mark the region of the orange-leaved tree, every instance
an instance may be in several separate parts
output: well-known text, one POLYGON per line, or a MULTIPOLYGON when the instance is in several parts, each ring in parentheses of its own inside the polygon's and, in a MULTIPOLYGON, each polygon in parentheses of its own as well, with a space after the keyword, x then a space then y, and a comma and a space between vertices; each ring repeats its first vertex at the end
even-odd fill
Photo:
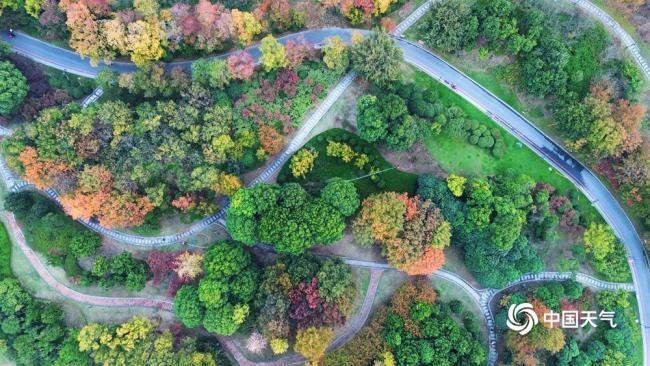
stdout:
POLYGON ((63 161, 44 160, 40 160, 38 152, 34 147, 28 146, 19 154, 18 160, 22 163, 24 170, 24 178, 38 188, 43 189, 49 188, 55 181, 58 176, 66 172, 70 171, 70 167, 63 161))
POLYGON ((442 267, 444 263, 444 256, 443 249, 450 244, 451 232, 451 226, 443 217, 439 209, 429 200, 423 200, 418 196, 410 197, 405 193, 385 192, 369 196, 363 203, 362 207, 353 224, 353 233, 357 242, 364 245, 379 244, 386 255, 388 261, 391 265, 412 275, 428 274, 442 267))

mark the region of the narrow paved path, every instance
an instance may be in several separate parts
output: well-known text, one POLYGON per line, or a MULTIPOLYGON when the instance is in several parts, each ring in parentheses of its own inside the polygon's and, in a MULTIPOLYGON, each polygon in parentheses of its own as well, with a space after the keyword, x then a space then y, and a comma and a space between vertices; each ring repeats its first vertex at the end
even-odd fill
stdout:
MULTIPOLYGON (((305 142, 311 131, 356 78, 356 72, 350 72, 344 76, 295 133, 289 144, 269 163, 261 174, 252 181, 251 185, 266 181, 278 171, 288 160, 305 142)), ((215 214, 192 224, 189 228, 175 234, 152 237, 128 234, 118 230, 108 229, 93 221, 76 220, 85 226, 111 239, 134 246, 151 247, 158 247, 182 242, 216 224, 223 226, 223 219, 226 215, 227 205, 215 214)), ((9 191, 14 192, 26 189, 36 190, 31 184, 15 176, 2 157, 0 157, 0 171, 9 191)), ((103 93, 103 89, 97 89, 83 101, 84 107, 97 100, 103 93)), ((58 193, 52 188, 39 191, 61 205, 58 193)), ((11 130, 3 127, 0 131, 0 136, 11 134, 11 130)))
POLYGON ((104 306, 130 307, 134 306, 161 309, 162 310, 171 311, 173 306, 172 301, 146 298, 110 297, 97 296, 84 294, 74 290, 60 283, 48 270, 38 257, 36 253, 27 245, 23 233, 15 219, 14 215, 8 212, 4 212, 7 228, 23 253, 42 279, 54 290, 64 296, 78 302, 91 305, 104 306))
POLYGON ((650 67, 647 60, 643 56, 635 40, 625 31, 623 27, 606 12, 588 0, 568 0, 573 3, 580 9, 600 21, 620 39, 623 45, 630 53, 641 69, 646 78, 650 80, 650 67))
MULTIPOLYGON (((369 316, 373 306, 379 281, 384 270, 381 268, 371 268, 369 283, 363 303, 352 319, 347 322, 343 330, 330 345, 326 351, 330 352, 342 346, 353 338, 356 334, 365 324, 369 316)), ((220 336, 219 339, 224 346, 233 356, 240 366, 269 366, 300 365, 306 362, 305 358, 297 354, 293 354, 285 356, 273 361, 263 362, 254 362, 249 360, 243 355, 239 346, 234 342, 232 338, 220 336)))
MULTIPOLYGON (((10 234, 41 278, 53 289, 62 295, 80 303, 101 306, 134 306, 160 309, 172 312, 173 306, 173 301, 144 298, 124 298, 87 295, 71 289, 57 281, 26 242, 23 234, 12 213, 4 212, 10 234)), ((574 274, 569 272, 546 272, 525 275, 501 289, 477 289, 455 273, 444 270, 433 272, 432 277, 440 277, 452 282, 462 288, 476 303, 485 319, 488 330, 489 348, 489 365, 496 364, 497 355, 495 347, 496 341, 496 334, 492 312, 489 305, 498 293, 523 283, 565 280, 571 278, 574 274)), ((346 325, 343 331, 327 349, 331 351, 345 344, 364 326, 371 312, 381 274, 386 270, 396 270, 387 264, 348 258, 344 258, 345 262, 351 266, 370 269, 370 279, 363 303, 354 316, 346 325)), ((305 360, 300 355, 294 354, 283 357, 271 362, 253 362, 247 359, 231 337, 224 337, 220 336, 219 339, 241 366, 274 366, 303 364, 305 360)), ((634 286, 630 284, 614 283, 602 281, 585 274, 579 273, 575 275, 578 282, 594 288, 611 291, 621 289, 628 291, 634 291, 634 286)))
MULTIPOLYGON (((600 181, 597 176, 577 160, 567 151, 504 102, 467 76, 432 53, 417 45, 401 39, 395 39, 404 52, 406 61, 447 85, 456 85, 456 92, 491 117, 514 136, 524 143, 576 185, 589 199, 625 244, 628 252, 630 266, 636 288, 637 300, 640 306, 640 319, 644 350, 644 364, 647 364, 647 354, 650 350, 650 301, 645 301, 650 291, 650 275, 648 271, 648 262, 642 242, 634 226, 616 199, 600 181)), ((310 42, 316 43, 330 36, 339 35, 348 42, 354 30, 329 28, 331 29, 307 31, 300 33, 310 42)), ((164 239, 137 238, 131 243, 135 245, 164 245, 172 243, 173 237, 161 237, 164 239)), ((218 222, 223 216, 210 221, 203 221, 201 230, 218 222)), ((39 44, 33 55, 27 57, 40 57, 38 49, 52 47, 46 44, 39 44)), ((100 229, 96 225, 89 222, 88 226, 96 230, 100 229)), ((26 38, 16 37, 16 42, 26 38)), ((116 63, 112 68, 122 67, 116 63)), ((26 46, 22 44, 18 48, 26 46)))
MULTIPOLYGON (((168 311, 173 311, 173 301, 144 298, 124 298, 87 295, 71 289, 57 281, 26 242, 22 231, 11 212, 3 212, 12 238, 16 241, 21 250, 42 279, 52 288, 62 295, 81 303, 100 306, 134 306, 160 309, 168 311)), ((493 315, 489 304, 498 293, 523 283, 564 280, 571 278, 574 273, 566 272, 545 272, 525 275, 501 289, 477 289, 455 273, 444 270, 433 272, 432 277, 441 277, 456 284, 469 294, 478 306, 485 319, 488 330, 489 348, 489 365, 495 365, 498 356, 496 352, 496 335, 493 315)), ((343 332, 339 334, 328 350, 334 350, 349 341, 364 326, 372 309, 380 277, 384 270, 396 270, 387 264, 348 258, 343 258, 346 263, 351 266, 371 269, 370 279, 363 303, 353 318, 347 323, 343 332)), ((275 366, 300 364, 306 361, 300 356, 295 354, 284 357, 272 362, 255 363, 246 359, 239 348, 230 337, 219 337, 219 339, 241 365, 262 366, 275 366)), ((605 290, 612 290, 622 289, 628 291, 634 291, 634 286, 630 284, 613 283, 602 281, 585 274, 579 273, 575 275, 577 281, 587 286, 605 290)))

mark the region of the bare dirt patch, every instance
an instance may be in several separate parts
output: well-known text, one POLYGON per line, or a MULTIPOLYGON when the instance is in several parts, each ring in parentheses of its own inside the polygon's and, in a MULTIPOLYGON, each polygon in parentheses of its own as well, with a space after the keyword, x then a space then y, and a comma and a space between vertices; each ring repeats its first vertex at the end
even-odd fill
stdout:
POLYGON ((357 244, 350 230, 347 229, 343 239, 331 245, 325 246, 315 246, 312 251, 317 254, 326 255, 333 255, 356 259, 378 262, 385 262, 385 259, 381 256, 381 252, 378 246, 374 245, 368 247, 357 244))
POLYGON ((460 276, 474 287, 477 288, 483 288, 480 284, 475 278, 469 271, 466 266, 464 260, 464 254, 462 249, 455 246, 452 246, 445 249, 445 264, 443 268, 460 276))
POLYGON ((379 148, 379 150, 384 158, 391 164, 401 170, 419 175, 424 174, 432 174, 439 177, 444 178, 449 174, 440 166, 438 162, 433 159, 431 154, 424 144, 420 143, 416 143, 409 149, 405 151, 397 151, 389 149, 383 146, 379 148))

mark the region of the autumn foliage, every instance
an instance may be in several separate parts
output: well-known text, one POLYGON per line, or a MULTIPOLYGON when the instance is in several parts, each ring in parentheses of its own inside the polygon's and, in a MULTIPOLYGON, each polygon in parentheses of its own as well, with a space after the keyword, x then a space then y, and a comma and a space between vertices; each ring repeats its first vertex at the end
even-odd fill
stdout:
POLYGON ((34 147, 27 147, 19 155, 18 160, 21 162, 24 169, 24 177, 38 188, 43 189, 47 188, 54 183, 56 177, 70 170, 68 166, 65 162, 60 161, 40 160, 38 153, 34 147))
POLYGON ((233 78, 243 80, 247 80, 251 78, 254 72, 255 66, 255 61, 253 57, 246 51, 242 51, 232 55, 227 58, 227 65, 228 71, 233 78))
POLYGON ((417 196, 411 197, 404 193, 387 192, 370 196, 363 202, 361 211, 353 223, 353 232, 356 240, 360 243, 366 245, 377 244, 381 246, 390 264, 412 275, 428 274, 444 266, 444 256, 443 249, 449 245, 451 236, 451 226, 443 217, 439 209, 435 207, 431 201, 421 199, 417 196))
POLYGON ((421 257, 405 266, 404 269, 405 272, 410 275, 429 275, 435 271, 443 267, 445 262, 445 258, 443 250, 429 247, 425 249, 421 257))

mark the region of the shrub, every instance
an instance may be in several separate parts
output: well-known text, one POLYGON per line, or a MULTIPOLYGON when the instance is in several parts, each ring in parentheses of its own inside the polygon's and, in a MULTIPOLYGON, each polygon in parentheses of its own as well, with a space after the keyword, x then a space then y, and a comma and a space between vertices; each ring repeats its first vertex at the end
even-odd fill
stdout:
POLYGON ((63 265, 65 271, 68 276, 70 276, 74 277, 78 276, 82 273, 82 269, 79 266, 76 259, 73 255, 69 254, 65 257, 65 259, 63 265))
POLYGON ((288 340, 280 338, 276 338, 271 340, 270 345, 271 348, 273 353, 277 355, 277 354, 281 354, 285 353, 288 349, 288 340))
POLYGON ((449 302, 449 307, 450 305, 451 311, 455 314, 459 315, 464 312, 464 307, 462 303, 458 300, 453 300, 449 302))
POLYGON ((484 136, 478 139, 478 146, 484 148, 489 148, 493 147, 495 142, 493 138, 490 136, 484 136))

